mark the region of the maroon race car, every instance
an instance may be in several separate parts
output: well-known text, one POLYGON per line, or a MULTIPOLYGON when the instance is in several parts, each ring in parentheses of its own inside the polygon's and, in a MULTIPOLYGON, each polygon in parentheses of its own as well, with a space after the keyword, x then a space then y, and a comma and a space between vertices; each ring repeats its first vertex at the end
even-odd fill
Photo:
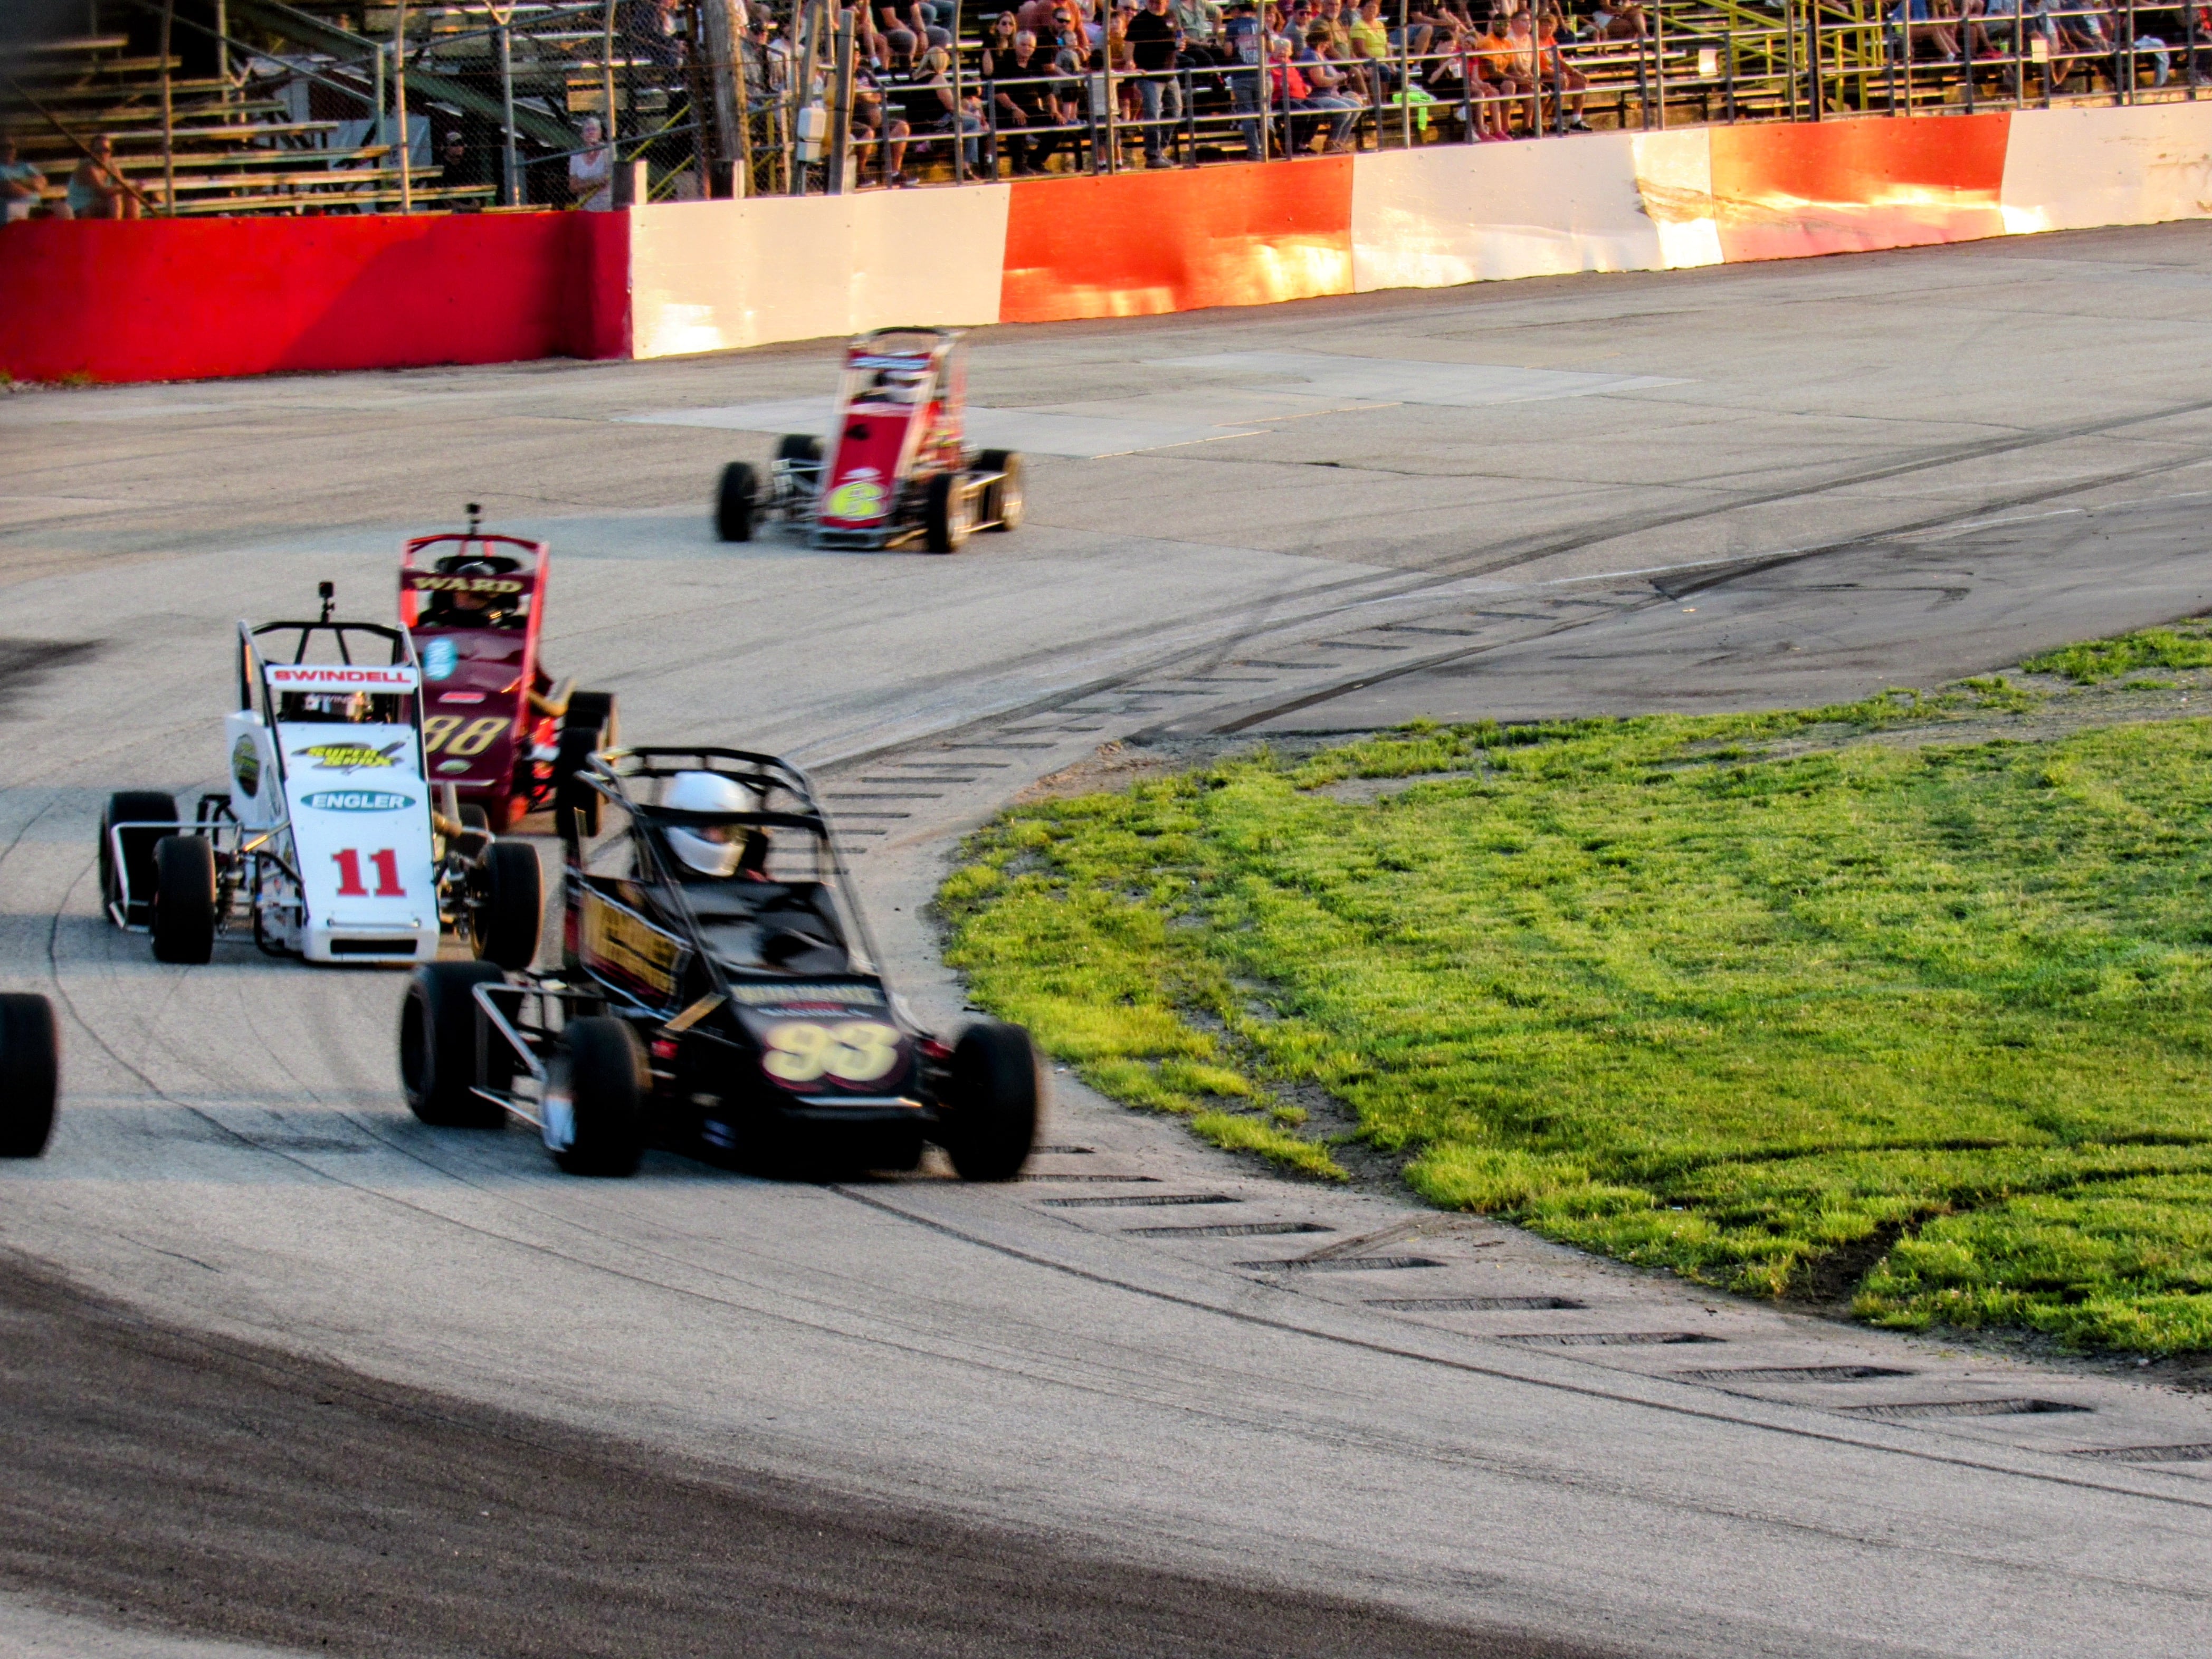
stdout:
POLYGON ((598 795, 572 781, 592 754, 617 740, 616 706, 613 694, 574 690, 572 682, 555 683, 541 665, 538 652, 550 553, 546 544, 479 532, 480 508, 471 503, 468 530, 414 538, 405 544, 400 575, 400 620, 412 636, 422 677, 422 736, 428 781, 455 786, 465 820, 479 812, 493 832, 506 832, 532 811, 574 806, 595 825, 598 795))

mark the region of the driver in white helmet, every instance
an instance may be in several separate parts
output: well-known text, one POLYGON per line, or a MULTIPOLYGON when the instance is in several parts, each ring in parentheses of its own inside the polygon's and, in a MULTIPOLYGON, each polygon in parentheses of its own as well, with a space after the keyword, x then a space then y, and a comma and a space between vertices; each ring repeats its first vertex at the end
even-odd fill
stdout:
MULTIPOLYGON (((738 878, 764 881, 769 837, 765 828, 734 824, 671 825, 665 833, 672 852, 690 871, 717 880, 738 878)), ((688 771, 672 776, 660 802, 665 808, 690 812, 750 812, 759 809, 755 793, 726 776, 710 772, 688 771)))

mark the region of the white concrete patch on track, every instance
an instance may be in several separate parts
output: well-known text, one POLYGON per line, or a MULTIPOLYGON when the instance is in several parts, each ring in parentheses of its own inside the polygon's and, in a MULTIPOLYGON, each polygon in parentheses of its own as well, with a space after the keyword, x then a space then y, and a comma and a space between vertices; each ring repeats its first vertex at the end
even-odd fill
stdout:
POLYGON ((1369 400, 1373 402, 1469 408, 1641 391, 1687 383, 1674 378, 1579 373, 1438 361, 1310 352, 1237 351, 1154 360, 1162 366, 1288 377, 1300 383, 1267 388, 1286 395, 1369 400))
POLYGON ((152 1631, 119 1628, 82 1616, 54 1611, 23 1596, 0 1592, 0 1650, 14 1659, 306 1659, 301 1650, 217 1641, 152 1631))

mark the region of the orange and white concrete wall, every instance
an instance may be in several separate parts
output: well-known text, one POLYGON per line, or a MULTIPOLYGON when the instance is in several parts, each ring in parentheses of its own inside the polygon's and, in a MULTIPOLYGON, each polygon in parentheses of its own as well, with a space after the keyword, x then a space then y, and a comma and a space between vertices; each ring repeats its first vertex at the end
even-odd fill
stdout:
POLYGON ((1695 128, 975 186, 658 205, 614 215, 550 214, 112 223, 25 222, 0 229, 0 368, 20 379, 138 380, 505 360, 552 355, 652 358, 812 338, 897 323, 967 325, 1138 315, 1582 271, 1654 270, 1916 246, 2008 234, 2212 217, 2212 101, 2148 106, 1695 128))

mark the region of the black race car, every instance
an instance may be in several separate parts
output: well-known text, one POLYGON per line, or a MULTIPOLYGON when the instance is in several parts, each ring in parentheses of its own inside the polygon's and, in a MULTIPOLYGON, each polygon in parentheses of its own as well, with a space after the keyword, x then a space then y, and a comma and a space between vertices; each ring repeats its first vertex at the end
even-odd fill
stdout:
POLYGON ((561 1168, 574 1173, 628 1175, 653 1143, 782 1167, 911 1169, 934 1140, 967 1180, 1012 1179, 1028 1158, 1041 1110, 1042 1081, 1034 1047, 1021 1027, 987 1020, 970 1023, 951 1045, 920 1028, 884 981, 831 828, 803 773, 775 757, 717 747, 605 751, 577 775, 612 816, 607 833, 586 842, 586 814, 561 813, 566 860, 562 969, 511 975, 489 962, 440 961, 416 969, 403 1008, 398 1040, 403 1084, 411 1110, 429 1124, 498 1127, 510 1113, 537 1127, 561 1168))

